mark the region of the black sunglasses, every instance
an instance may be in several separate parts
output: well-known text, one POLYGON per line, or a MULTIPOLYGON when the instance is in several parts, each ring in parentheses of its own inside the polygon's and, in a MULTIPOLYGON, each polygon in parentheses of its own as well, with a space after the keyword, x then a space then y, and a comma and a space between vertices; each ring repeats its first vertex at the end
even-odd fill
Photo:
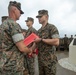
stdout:
POLYGON ((43 16, 38 16, 38 18, 41 18, 43 16))

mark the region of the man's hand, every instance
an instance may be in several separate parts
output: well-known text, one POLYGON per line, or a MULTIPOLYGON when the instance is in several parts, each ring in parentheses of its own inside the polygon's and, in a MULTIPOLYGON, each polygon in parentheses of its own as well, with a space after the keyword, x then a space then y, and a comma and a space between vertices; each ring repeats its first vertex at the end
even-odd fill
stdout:
POLYGON ((33 40, 35 41, 33 42, 37 43, 41 41, 43 39, 41 38, 37 38, 33 40))
POLYGON ((30 52, 28 53, 32 53, 33 51, 31 46, 29 49, 30 52))

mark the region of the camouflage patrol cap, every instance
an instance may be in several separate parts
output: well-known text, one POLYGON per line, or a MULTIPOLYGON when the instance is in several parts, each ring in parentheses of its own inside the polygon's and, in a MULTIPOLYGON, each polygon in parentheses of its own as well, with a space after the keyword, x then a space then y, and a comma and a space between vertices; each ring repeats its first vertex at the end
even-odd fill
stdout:
POLYGON ((2 22, 8 18, 8 16, 2 16, 2 22))
POLYGON ((31 17, 27 17, 27 21, 26 19, 25 22, 31 21, 34 22, 34 19, 31 17))
POLYGON ((44 15, 48 15, 48 11, 46 10, 39 10, 38 12, 38 16, 37 14, 36 18, 40 17, 44 15))
POLYGON ((25 14, 24 13, 21 9, 21 3, 14 1, 10 1, 9 4, 9 8, 11 6, 15 6, 20 12, 21 14, 25 14))

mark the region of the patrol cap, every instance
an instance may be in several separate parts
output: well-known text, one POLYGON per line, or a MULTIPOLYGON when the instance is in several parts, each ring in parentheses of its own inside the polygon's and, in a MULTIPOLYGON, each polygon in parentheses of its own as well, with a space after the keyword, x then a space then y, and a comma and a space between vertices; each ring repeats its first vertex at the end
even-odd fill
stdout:
POLYGON ((15 6, 20 12, 21 14, 25 14, 24 13, 21 9, 21 3, 14 1, 10 1, 9 4, 9 8, 11 6, 15 6))
POLYGON ((48 15, 48 11, 46 10, 39 10, 38 12, 38 16, 37 14, 36 18, 41 17, 44 15, 48 15))
POLYGON ((34 22, 34 19, 31 17, 27 17, 27 21, 26 19, 25 22, 31 21, 34 22))
POLYGON ((8 16, 2 16, 2 22, 8 18, 8 16))

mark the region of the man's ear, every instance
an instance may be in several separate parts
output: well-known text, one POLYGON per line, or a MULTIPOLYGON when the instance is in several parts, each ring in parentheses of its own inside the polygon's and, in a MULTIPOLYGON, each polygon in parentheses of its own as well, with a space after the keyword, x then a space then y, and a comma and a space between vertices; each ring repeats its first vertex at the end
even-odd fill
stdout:
POLYGON ((16 7, 12 6, 12 12, 15 13, 17 9, 16 7))

